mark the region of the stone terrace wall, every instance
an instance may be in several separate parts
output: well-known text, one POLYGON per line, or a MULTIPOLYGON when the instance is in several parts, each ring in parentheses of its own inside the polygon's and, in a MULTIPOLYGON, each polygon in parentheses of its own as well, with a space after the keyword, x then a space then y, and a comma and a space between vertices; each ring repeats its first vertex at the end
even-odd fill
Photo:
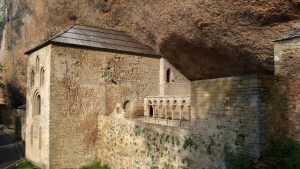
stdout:
POLYGON ((287 117, 285 118, 288 120, 287 125, 287 136, 292 138, 300 142, 300 72, 300 39, 296 37, 296 39, 279 42, 276 42, 274 47, 275 65, 275 75, 281 80, 281 84, 279 89, 285 94, 281 95, 286 99, 285 105, 286 111, 285 113, 287 117))
POLYGON ((213 135, 209 136, 205 135, 206 131, 201 131, 196 128, 188 130, 179 128, 147 123, 142 122, 142 120, 119 119, 103 116, 99 116, 99 122, 97 147, 98 151, 98 159, 103 164, 108 164, 111 168, 130 169, 135 168, 140 169, 149 168, 161 168, 165 169, 182 168, 219 168, 223 165, 222 158, 223 147, 221 146, 222 142, 217 142, 213 139, 213 135))
POLYGON ((273 94, 278 94, 276 88, 278 87, 277 80, 271 76, 251 75, 249 76, 234 77, 195 81, 192 82, 192 108, 193 114, 192 127, 188 129, 145 123, 141 120, 115 119, 110 117, 100 116, 99 121, 97 148, 98 150, 98 158, 103 164, 107 164, 113 168, 221 168, 225 168, 224 155, 224 149, 226 145, 232 152, 245 151, 255 158, 259 158, 265 147, 267 133, 271 132, 275 133, 281 130, 283 125, 280 113, 273 111, 282 105, 272 105, 281 101, 273 94))
POLYGON ((272 135, 270 132, 277 134, 278 131, 282 131, 281 125, 282 119, 280 121, 281 109, 276 110, 281 104, 273 105, 281 101, 275 96, 278 96, 276 85, 277 81, 272 76, 252 75, 246 76, 222 78, 208 80, 194 81, 192 83, 192 93, 191 100, 192 122, 199 131, 204 131, 202 134, 213 139, 221 144, 222 148, 226 144, 234 151, 239 150, 242 146, 253 158, 259 158, 267 139, 266 135, 272 135))

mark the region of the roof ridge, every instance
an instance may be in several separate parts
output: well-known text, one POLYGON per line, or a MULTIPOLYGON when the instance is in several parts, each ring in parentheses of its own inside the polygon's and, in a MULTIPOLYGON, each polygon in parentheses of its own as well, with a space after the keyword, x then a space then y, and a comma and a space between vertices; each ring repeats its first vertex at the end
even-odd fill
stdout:
POLYGON ((75 24, 72 26, 78 26, 76 25, 81 26, 88 27, 98 29, 103 29, 110 31, 114 31, 123 33, 128 34, 127 32, 121 30, 117 30, 106 28, 101 27, 101 28, 100 27, 92 26, 88 26, 81 24, 75 24))
MULTIPOLYGON (((138 39, 133 35, 131 33, 127 33, 127 34, 140 43, 146 47, 151 49, 156 53, 159 55, 161 54, 155 51, 157 50, 155 50, 146 44, 145 44, 138 39)), ((126 32, 125 31, 125 33, 126 33, 126 32)))

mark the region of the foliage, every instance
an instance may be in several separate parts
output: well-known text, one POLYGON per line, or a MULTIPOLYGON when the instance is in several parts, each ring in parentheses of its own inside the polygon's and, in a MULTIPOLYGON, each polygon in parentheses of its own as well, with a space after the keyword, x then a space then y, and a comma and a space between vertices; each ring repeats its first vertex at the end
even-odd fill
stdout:
POLYGON ((5 23, 5 15, 6 5, 4 1, 3 3, 0 7, 0 29, 4 27, 5 23))
POLYGON ((268 156, 282 159, 284 163, 286 169, 299 169, 300 167, 300 144, 293 140, 289 138, 288 138, 281 140, 277 140, 271 139, 270 143, 271 145, 268 156))
POLYGON ((252 169, 253 167, 253 159, 247 154, 243 152, 234 153, 229 151, 227 146, 226 145, 224 150, 225 154, 225 158, 226 168, 231 169, 252 169))
POLYGON ((39 169, 39 167, 37 167, 30 162, 27 162, 23 163, 18 166, 17 166, 14 168, 12 169, 39 169))
POLYGON ((194 143, 191 137, 188 137, 188 138, 184 140, 183 148, 185 149, 189 146, 191 146, 192 147, 194 143))
MULTIPOLYGON (((0 80, 2 80, 2 76, 1 75, 4 71, 4 67, 0 62, 0 80)), ((4 88, 5 86, 1 81, 0 84, 0 89, 4 88)))
POLYGON ((79 168, 82 169, 108 169, 110 168, 106 165, 103 166, 99 163, 101 162, 96 162, 92 164, 87 166, 81 167, 79 168))

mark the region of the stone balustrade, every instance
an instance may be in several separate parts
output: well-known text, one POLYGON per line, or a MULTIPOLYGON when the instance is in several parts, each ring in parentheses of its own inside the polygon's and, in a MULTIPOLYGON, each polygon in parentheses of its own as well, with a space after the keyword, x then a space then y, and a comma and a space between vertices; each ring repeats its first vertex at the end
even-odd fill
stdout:
POLYGON ((186 125, 186 127, 190 126, 191 113, 190 102, 190 96, 149 96, 144 98, 144 122, 153 123, 170 126, 185 127, 186 125))

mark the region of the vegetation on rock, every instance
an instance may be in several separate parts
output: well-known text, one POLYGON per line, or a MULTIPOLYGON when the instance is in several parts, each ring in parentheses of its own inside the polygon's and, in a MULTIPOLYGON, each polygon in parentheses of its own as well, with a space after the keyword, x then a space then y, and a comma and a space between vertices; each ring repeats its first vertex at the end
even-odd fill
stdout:
POLYGON ((293 140, 289 138, 285 138, 287 139, 280 140, 276 140, 272 139, 270 142, 271 146, 269 151, 267 154, 268 157, 274 159, 276 159, 277 162, 281 161, 283 163, 281 164, 276 164, 279 165, 284 165, 280 167, 282 167, 288 169, 299 169, 300 167, 300 144, 293 140))
POLYGON ((21 165, 17 166, 14 168, 12 169, 39 169, 39 167, 37 167, 30 162, 27 162, 23 163, 21 165))
POLYGON ((108 169, 110 168, 106 165, 104 165, 102 166, 100 162, 96 162, 92 164, 87 166, 82 167, 79 169, 108 169))
POLYGON ((236 153, 229 151, 229 150, 227 146, 225 146, 224 150, 225 154, 225 158, 226 168, 231 169, 252 169, 253 167, 253 160, 249 155, 244 152, 240 151, 236 153))

